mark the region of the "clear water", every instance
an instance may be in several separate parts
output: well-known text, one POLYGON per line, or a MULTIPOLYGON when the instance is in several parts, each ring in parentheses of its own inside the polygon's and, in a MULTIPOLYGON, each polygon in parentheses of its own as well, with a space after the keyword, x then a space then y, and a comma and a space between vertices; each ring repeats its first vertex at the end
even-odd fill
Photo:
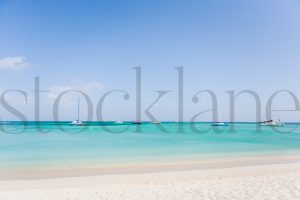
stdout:
MULTIPOLYGON (((51 168, 99 165, 120 165, 136 163, 153 162, 162 162, 170 160, 209 159, 236 156, 240 156, 272 154, 292 155, 300 153, 300 127, 289 133, 281 133, 268 127, 261 127, 262 131, 256 132, 257 125, 253 123, 235 123, 235 132, 230 131, 230 127, 218 127, 224 132, 218 133, 213 130, 210 123, 201 123, 193 124, 200 130, 211 129, 204 133, 197 133, 192 130, 189 123, 164 123, 160 124, 169 132, 162 131, 155 124, 145 123, 140 125, 105 123, 95 123, 89 122, 87 127, 74 127, 65 122, 56 123, 52 122, 40 122, 40 128, 44 130, 47 129, 52 130, 47 133, 43 133, 37 129, 35 122, 30 122, 26 125, 26 129, 23 132, 24 124, 17 122, 1 122, 2 130, 0 130, 0 169, 29 168, 35 167, 40 168, 51 168), (182 125, 184 132, 178 132, 178 125, 182 125), (121 133, 112 133, 111 131, 118 131, 121 133), (142 132, 137 132, 138 126, 142 132)), ((276 128, 281 132, 290 130, 296 127, 296 124, 287 124, 286 126, 276 128)))

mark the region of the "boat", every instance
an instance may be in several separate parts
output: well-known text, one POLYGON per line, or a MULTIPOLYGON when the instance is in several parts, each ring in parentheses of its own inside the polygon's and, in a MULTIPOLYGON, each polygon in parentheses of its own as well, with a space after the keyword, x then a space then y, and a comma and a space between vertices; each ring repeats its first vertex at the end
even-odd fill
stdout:
POLYGON ((161 124, 161 122, 159 121, 155 121, 151 123, 155 124, 161 124))
POLYGON ((121 121, 115 121, 115 124, 123 124, 125 122, 121 121))
POLYGON ((212 126, 229 126, 229 123, 225 122, 214 122, 213 121, 212 126))
POLYGON ((220 121, 216 122, 212 122, 212 126, 229 126, 229 123, 227 122, 221 122, 221 118, 221 114, 219 114, 219 119, 220 121))
POLYGON ((138 125, 142 124, 142 122, 132 122, 132 124, 138 125))
POLYGON ((69 124, 73 126, 85 126, 85 122, 84 124, 83 122, 79 120, 79 109, 80 111, 79 102, 79 97, 78 100, 78 105, 77 110, 78 108, 77 113, 77 120, 74 120, 70 123, 69 124))
POLYGON ((273 121, 275 120, 268 120, 266 121, 260 122, 258 123, 262 126, 271 126, 280 127, 286 125, 284 123, 279 120, 278 121, 278 122, 273 121))
POLYGON ((77 126, 85 126, 85 123, 84 123, 79 120, 73 120, 70 124, 70 125, 77 126))

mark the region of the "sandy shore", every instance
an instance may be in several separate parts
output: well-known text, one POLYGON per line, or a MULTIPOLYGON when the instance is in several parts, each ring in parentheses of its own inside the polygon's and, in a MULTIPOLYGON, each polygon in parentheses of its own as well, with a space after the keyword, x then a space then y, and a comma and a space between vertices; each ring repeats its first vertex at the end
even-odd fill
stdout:
POLYGON ((258 199, 281 199, 296 200, 300 199, 300 162, 295 159, 295 162, 275 163, 269 164, 265 163, 249 166, 249 163, 241 162, 239 166, 232 165, 225 168, 215 168, 211 169, 205 168, 201 169, 171 170, 135 173, 121 173, 113 175, 108 174, 72 177, 48 178, 41 178, 17 180, 4 180, 0 181, 0 200, 77 200, 120 199, 124 200, 129 199, 181 199, 193 199, 197 200, 202 199, 258 199))

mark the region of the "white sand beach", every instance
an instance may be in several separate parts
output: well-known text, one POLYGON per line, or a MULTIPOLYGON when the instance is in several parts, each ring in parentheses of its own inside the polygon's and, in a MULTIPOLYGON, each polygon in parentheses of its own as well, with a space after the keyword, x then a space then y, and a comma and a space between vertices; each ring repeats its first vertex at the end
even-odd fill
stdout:
POLYGON ((150 199, 190 200, 231 199, 247 199, 251 200, 256 199, 260 200, 281 199, 296 200, 300 199, 300 161, 268 164, 258 162, 258 165, 247 166, 242 164, 238 166, 228 165, 220 166, 220 168, 208 169, 195 169, 187 168, 187 170, 176 168, 173 170, 166 170, 151 172, 123 173, 107 175, 87 175, 81 174, 65 177, 48 178, 34 177, 10 180, 4 180, 0 181, 0 200, 7 200, 95 200, 104 199, 115 200, 150 199))

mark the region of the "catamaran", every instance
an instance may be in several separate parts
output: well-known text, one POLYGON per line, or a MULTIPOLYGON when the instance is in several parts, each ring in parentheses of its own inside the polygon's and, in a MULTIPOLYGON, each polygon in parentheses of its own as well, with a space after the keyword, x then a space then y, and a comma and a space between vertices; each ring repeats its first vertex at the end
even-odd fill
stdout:
POLYGON ((276 126, 276 127, 280 126, 284 126, 285 124, 284 123, 280 121, 280 120, 279 118, 278 122, 273 121, 275 120, 271 120, 260 122, 258 123, 262 126, 276 126))
POLYGON ((80 109, 79 102, 80 104, 79 99, 78 97, 78 105, 77 110, 78 108, 77 113, 77 120, 73 120, 70 124, 70 125, 77 126, 83 126, 86 124, 84 123, 83 122, 79 120, 79 113, 80 109))

